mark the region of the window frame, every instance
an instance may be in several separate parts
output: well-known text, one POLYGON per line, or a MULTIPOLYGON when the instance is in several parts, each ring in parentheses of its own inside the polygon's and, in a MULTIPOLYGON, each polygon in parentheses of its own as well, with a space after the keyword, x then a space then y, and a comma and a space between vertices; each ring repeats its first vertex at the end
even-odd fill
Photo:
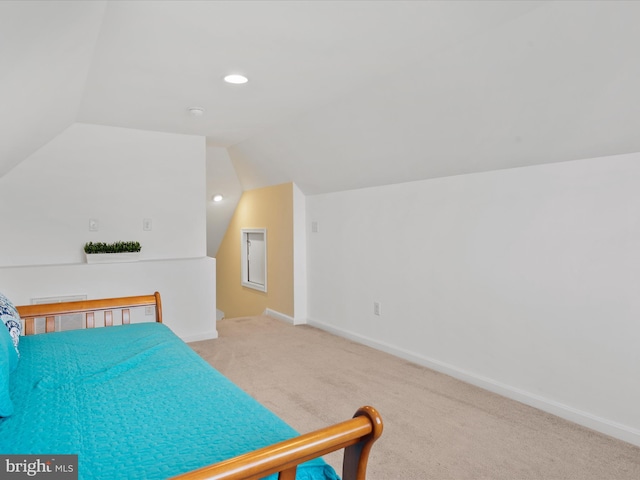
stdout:
POLYGON ((267 243, 267 228, 243 228, 241 231, 240 243, 241 255, 241 285, 245 287, 267 293, 267 252, 268 248, 267 243), (263 261, 264 271, 264 284, 249 281, 250 276, 249 267, 247 247, 248 235, 258 233, 263 234, 264 242, 264 257, 263 261))

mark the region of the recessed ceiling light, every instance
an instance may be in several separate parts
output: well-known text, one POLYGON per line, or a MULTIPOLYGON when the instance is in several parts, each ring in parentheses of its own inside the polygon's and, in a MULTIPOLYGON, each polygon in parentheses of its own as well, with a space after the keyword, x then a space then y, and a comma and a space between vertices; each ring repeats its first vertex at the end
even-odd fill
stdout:
POLYGON ((215 194, 212 198, 212 199, 214 202, 218 202, 222 201, 223 197, 223 195, 221 194, 215 194))
POLYGON ((235 84, 243 84, 248 82, 248 78, 246 76, 238 74, 229 74, 224 77, 224 81, 228 83, 235 84))
POLYGON ((204 108, 198 107, 189 107, 187 110, 191 116, 198 117, 203 116, 205 111, 204 108))

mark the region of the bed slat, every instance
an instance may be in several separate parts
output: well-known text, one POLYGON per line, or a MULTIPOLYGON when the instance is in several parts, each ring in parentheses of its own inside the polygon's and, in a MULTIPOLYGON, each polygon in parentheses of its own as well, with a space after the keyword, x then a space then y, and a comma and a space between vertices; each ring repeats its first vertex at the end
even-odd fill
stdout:
POLYGON ((125 325, 130 324, 130 313, 129 309, 122 309, 122 325, 125 325))
POLYGON ((105 327, 109 327, 113 325, 113 315, 111 310, 107 310, 104 314, 104 321, 105 327))
POLYGON ((296 476, 297 467, 292 467, 292 468, 279 472, 278 479, 279 480, 295 480, 296 476))
POLYGON ((94 328, 95 326, 95 321, 94 312, 87 312, 86 314, 86 318, 85 327, 88 328, 94 328))
POLYGON ((54 332, 55 330, 55 316, 47 316, 46 319, 46 324, 45 329, 46 333, 54 332))
POLYGON ((31 335, 35 334, 35 320, 32 316, 31 318, 26 318, 24 319, 25 323, 25 335, 31 335))

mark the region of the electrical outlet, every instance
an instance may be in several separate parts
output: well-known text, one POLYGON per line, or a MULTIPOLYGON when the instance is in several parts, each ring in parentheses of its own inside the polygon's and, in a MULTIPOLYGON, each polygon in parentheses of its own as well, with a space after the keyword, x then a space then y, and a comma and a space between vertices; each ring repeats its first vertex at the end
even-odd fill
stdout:
POLYGON ((379 302, 374 302, 373 305, 373 311, 374 315, 379 316, 381 315, 381 307, 379 302))
POLYGON ((311 229, 312 233, 318 233, 319 231, 319 225, 317 221, 312 221, 311 225, 311 229))
POLYGON ((145 315, 149 316, 150 315, 154 315, 154 307, 152 306, 145 306, 145 315))
POLYGON ((99 229, 99 221, 96 219, 90 219, 89 222, 89 231, 98 231, 99 229))
POLYGON ((152 219, 148 218, 144 218, 143 221, 143 231, 151 231, 152 229, 152 219))

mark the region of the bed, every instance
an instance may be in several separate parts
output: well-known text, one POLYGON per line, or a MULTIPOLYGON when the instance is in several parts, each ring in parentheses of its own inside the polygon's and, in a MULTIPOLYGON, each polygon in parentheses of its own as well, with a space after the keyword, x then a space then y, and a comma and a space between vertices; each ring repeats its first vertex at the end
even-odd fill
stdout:
POLYGON ((284 480, 329 480, 338 478, 335 471, 320 456, 344 448, 342 479, 364 480, 370 448, 382 432, 382 420, 373 406, 360 407, 353 418, 302 436, 204 361, 162 323, 162 306, 160 294, 151 295, 16 307, 24 329, 18 345, 19 362, 5 362, 5 375, 8 379, 8 401, 13 404, 13 411, 0 419, 0 454, 78 454, 78 478, 85 479, 205 479, 256 479, 266 477, 284 480), (83 329, 54 332, 58 315, 83 315, 83 329), (154 309, 155 322, 135 323, 131 321, 133 309, 154 309), (45 334, 37 334, 40 322, 45 334))

